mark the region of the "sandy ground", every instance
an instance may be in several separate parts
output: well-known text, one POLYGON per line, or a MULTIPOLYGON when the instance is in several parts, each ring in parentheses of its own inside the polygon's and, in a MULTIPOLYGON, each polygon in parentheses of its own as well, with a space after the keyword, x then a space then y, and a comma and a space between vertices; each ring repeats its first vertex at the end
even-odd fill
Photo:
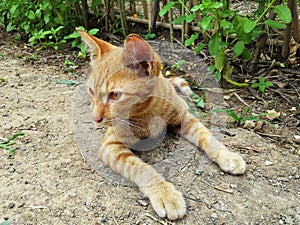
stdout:
MULTIPOLYGON (((105 176, 106 167, 102 170, 91 163, 92 161, 82 156, 82 147, 75 136, 78 119, 75 106, 78 89, 74 86, 54 83, 51 79, 70 79, 70 74, 63 72, 62 66, 52 65, 50 61, 33 64, 8 52, 3 44, 0 48, 0 77, 5 78, 5 82, 0 82, 0 138, 7 138, 14 133, 25 132, 24 137, 19 137, 15 145, 16 151, 13 157, 7 158, 7 151, 0 149, 0 222, 9 220, 15 224, 66 224, 70 225, 95 224, 265 224, 300 224, 300 158, 294 145, 276 142, 270 138, 265 138, 245 129, 237 128, 232 130, 237 136, 224 138, 224 143, 234 151, 240 152, 246 161, 248 168, 244 176, 232 176, 224 173, 199 150, 191 151, 189 158, 182 161, 182 165, 176 168, 176 173, 168 178, 184 194, 188 207, 187 216, 181 220, 173 222, 158 218, 148 201, 135 186, 128 183, 120 183, 116 175, 105 176)), ((183 141, 177 140, 188 151, 195 148, 183 141)), ((90 124, 90 116, 85 120, 90 124)), ((93 161, 98 161, 95 155, 93 161)))

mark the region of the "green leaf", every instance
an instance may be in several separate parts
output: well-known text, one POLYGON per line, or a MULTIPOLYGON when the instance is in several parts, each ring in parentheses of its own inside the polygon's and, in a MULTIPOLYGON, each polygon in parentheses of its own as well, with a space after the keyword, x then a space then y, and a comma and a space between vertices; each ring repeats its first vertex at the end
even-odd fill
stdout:
POLYGON ((232 48, 234 52, 234 53, 236 56, 240 56, 243 52, 245 48, 245 43, 242 41, 238 41, 234 47, 232 48))
POLYGON ((196 33, 192 34, 190 38, 186 40, 184 44, 185 46, 189 46, 193 45, 195 40, 198 39, 199 35, 199 33, 196 33))
POLYGON ((9 11, 11 15, 15 15, 15 13, 19 5, 17 4, 13 5, 10 9, 10 11, 9 11))
POLYGON ((251 86, 251 88, 256 88, 260 85, 257 83, 252 83, 251 86))
POLYGON ((193 50, 196 54, 199 54, 201 51, 206 45, 207 44, 201 43, 200 44, 196 46, 193 50))
POLYGON ((231 110, 227 109, 229 110, 225 110, 227 114, 233 118, 234 120, 235 121, 239 123, 241 119, 241 116, 231 110))
POLYGON ((6 144, 18 137, 20 136, 24 136, 26 134, 22 133, 17 133, 13 135, 7 139, 0 143, 2 144, 6 144))
POLYGON ((6 31, 9 32, 14 29, 14 27, 12 23, 13 22, 9 22, 9 23, 6 28, 6 31))
POLYGON ((233 28, 232 27, 232 23, 224 19, 220 21, 220 27, 226 30, 227 29, 233 28))
POLYGON ((290 23, 292 20, 292 15, 290 10, 287 6, 283 5, 278 5, 274 7, 274 11, 281 20, 286 23, 290 23))
POLYGON ((223 3, 221 2, 215 2, 213 3, 212 3, 210 7, 213 9, 218 9, 222 7, 223 7, 223 3))
POLYGON ((161 17, 165 15, 175 4, 175 2, 171 1, 172 2, 168 2, 162 9, 159 13, 160 18, 161 17))
POLYGON ((245 33, 250 33, 256 26, 256 21, 251 20, 247 18, 245 18, 244 25, 244 29, 245 33))
POLYGON ((273 83, 271 81, 267 81, 266 83, 265 81, 265 86, 268 87, 273 86, 273 83))
POLYGON ((172 24, 177 25, 179 25, 183 23, 186 19, 186 15, 178 17, 173 20, 172 24))
POLYGON ((28 15, 27 15, 29 19, 34 20, 36 19, 35 14, 31 9, 28 13, 28 15))
POLYGON ((99 29, 95 28, 88 31, 88 33, 92 35, 94 35, 98 33, 99 29))
POLYGON ((48 24, 50 20, 50 16, 52 16, 48 13, 47 12, 44 16, 45 25, 46 24, 48 24))
POLYGON ((253 56, 251 52, 246 48, 244 48, 244 50, 242 54, 242 57, 246 60, 248 61, 252 59, 253 56))
POLYGON ((222 48, 221 46, 222 42, 221 35, 220 33, 215 33, 211 38, 208 44, 208 48, 211 55, 215 56, 219 53, 222 48))
POLYGON ((191 15, 187 15, 186 18, 186 22, 190 23, 195 19, 196 15, 194 14, 189 14, 191 15))
POLYGON ((276 29, 285 29, 286 27, 286 25, 278 21, 272 20, 265 20, 264 23, 269 26, 276 29))
POLYGON ((202 6, 200 5, 202 4, 197 4, 199 5, 196 5, 191 8, 191 12, 195 12, 199 10, 199 8, 200 10, 202 6))
POLYGON ((201 21, 198 23, 198 27, 199 25, 203 31, 205 31, 211 29, 213 26, 213 21, 212 23, 213 17, 211 16, 207 16, 203 17, 201 21))
POLYGON ((221 72, 217 71, 215 73, 215 77, 217 81, 220 81, 222 77, 222 76, 221 72))
POLYGON ((225 53, 224 51, 220 51, 218 55, 216 55, 215 60, 215 68, 220 72, 222 71, 225 65, 225 53))

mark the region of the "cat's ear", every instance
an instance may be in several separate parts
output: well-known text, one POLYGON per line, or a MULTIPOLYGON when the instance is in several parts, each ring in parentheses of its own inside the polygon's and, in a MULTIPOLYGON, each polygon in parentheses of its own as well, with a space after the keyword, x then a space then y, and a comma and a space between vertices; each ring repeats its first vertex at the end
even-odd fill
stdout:
POLYGON ((136 34, 129 34, 125 40, 124 44, 123 57, 124 65, 129 68, 138 72, 142 75, 158 75, 158 70, 160 70, 160 60, 159 58, 155 53, 150 45, 144 40, 141 37, 136 34))
POLYGON ((91 52, 91 58, 92 62, 93 60, 101 58, 102 55, 116 48, 118 48, 117 47, 109 43, 99 39, 84 31, 79 28, 76 28, 76 30, 80 35, 85 42, 89 48, 91 52))

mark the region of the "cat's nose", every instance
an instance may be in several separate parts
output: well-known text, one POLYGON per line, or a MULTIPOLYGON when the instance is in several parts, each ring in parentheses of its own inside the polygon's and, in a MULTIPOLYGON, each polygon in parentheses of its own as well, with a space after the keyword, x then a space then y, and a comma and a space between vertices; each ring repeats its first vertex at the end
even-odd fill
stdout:
POLYGON ((94 122, 101 123, 103 119, 104 118, 99 117, 95 117, 93 118, 94 122))

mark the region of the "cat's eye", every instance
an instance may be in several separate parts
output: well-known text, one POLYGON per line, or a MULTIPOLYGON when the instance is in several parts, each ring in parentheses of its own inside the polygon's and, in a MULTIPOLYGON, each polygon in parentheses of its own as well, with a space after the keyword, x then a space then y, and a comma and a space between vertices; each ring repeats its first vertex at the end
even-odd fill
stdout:
POLYGON ((89 87, 88 86, 88 90, 87 91, 90 96, 94 96, 94 94, 95 94, 93 89, 89 87))
POLYGON ((114 92, 110 92, 109 97, 109 99, 114 100, 119 100, 122 95, 122 92, 118 91, 112 91, 114 92))

